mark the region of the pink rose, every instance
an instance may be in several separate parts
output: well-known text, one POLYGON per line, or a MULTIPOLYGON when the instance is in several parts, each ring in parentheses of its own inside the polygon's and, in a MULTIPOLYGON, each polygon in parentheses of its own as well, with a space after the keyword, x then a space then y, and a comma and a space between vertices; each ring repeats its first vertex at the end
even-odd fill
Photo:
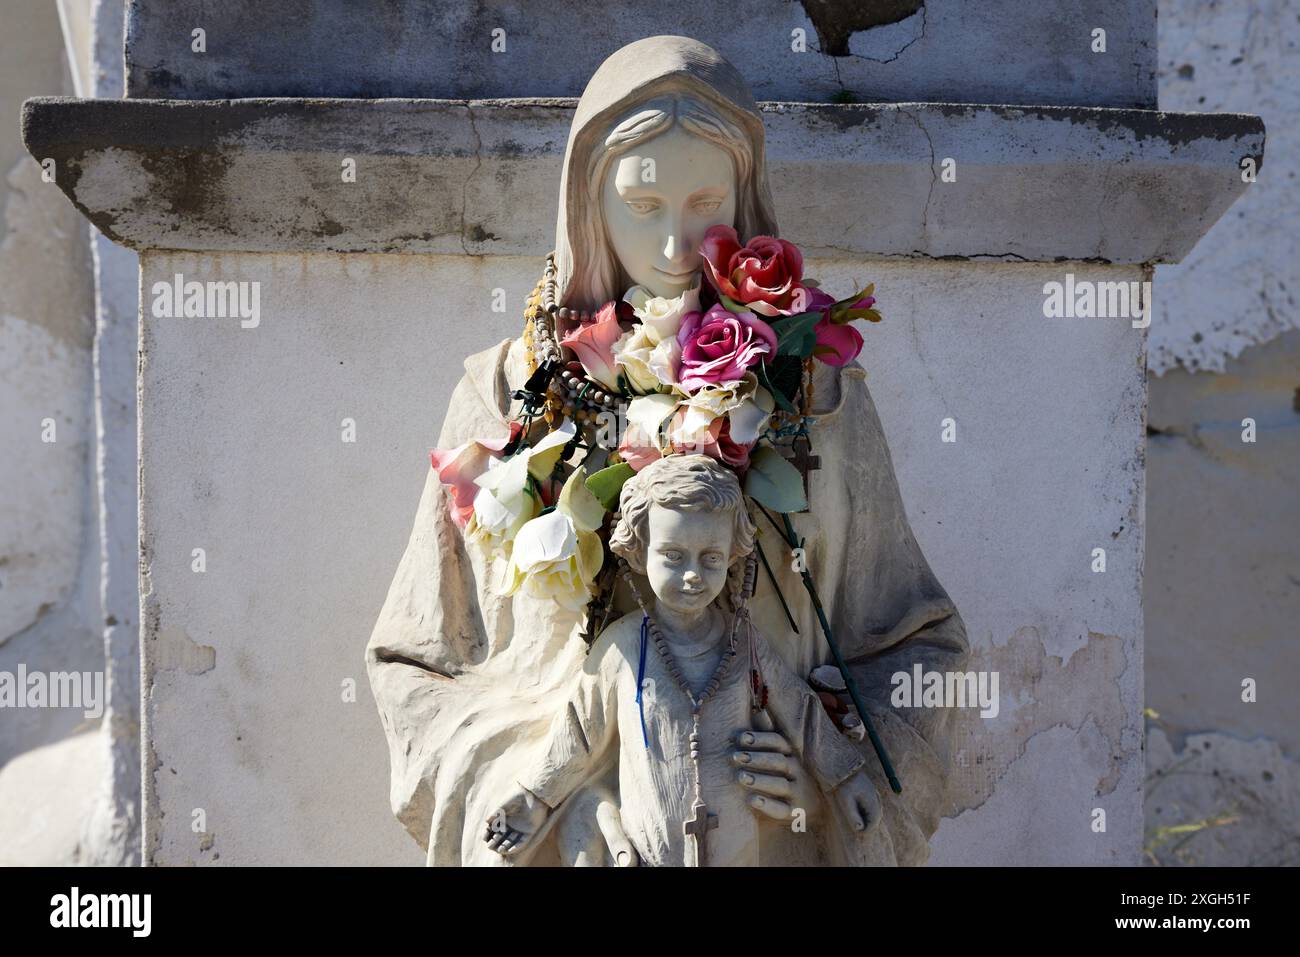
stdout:
POLYGON ((700 249, 705 271, 715 289, 720 293, 760 314, 768 316, 790 315, 803 310, 803 261, 801 252, 791 243, 774 237, 756 236, 742 247, 735 229, 729 226, 719 225, 709 228, 702 241, 700 249))
MULTIPOLYGON (((737 472, 738 477, 743 478, 749 466, 749 455, 757 442, 742 444, 734 442, 730 437, 730 421, 727 416, 721 416, 713 420, 708 427, 693 434, 687 433, 684 428, 685 409, 679 409, 669 420, 667 436, 670 453, 686 454, 693 453, 709 455, 737 472)), ((655 447, 647 445, 636 445, 626 440, 619 446, 620 457, 638 472, 654 461, 662 457, 662 453, 655 447)))
POLYGON ((764 321, 751 313, 735 314, 718 304, 711 307, 707 313, 691 312, 684 317, 676 339, 682 350, 678 384, 690 393, 707 384, 714 384, 741 379, 747 369, 776 352, 778 341, 775 331, 764 321))
POLYGON ((730 420, 726 415, 715 418, 707 428, 691 436, 683 430, 684 409, 674 415, 669 428, 669 441, 674 452, 695 453, 709 455, 736 471, 741 478, 748 468, 750 451, 758 443, 739 444, 730 439, 730 420))
POLYGON ((618 391, 619 367, 614 363, 613 347, 626 331, 620 323, 620 313, 630 312, 630 306, 612 300, 602 307, 591 322, 572 330, 561 339, 561 344, 572 349, 590 378, 613 390, 618 391))
POLYGON ((860 333, 850 323, 838 324, 833 323, 828 319, 823 317, 815 326, 816 344, 812 355, 829 365, 836 367, 842 367, 855 359, 863 348, 864 340, 860 333))
MULTIPOLYGON (((807 291, 805 311, 823 311, 823 317, 815 326, 816 344, 813 355, 827 364, 836 367, 842 367, 855 359, 860 353, 864 343, 862 336, 849 322, 837 323, 831 321, 830 311, 837 301, 828 294, 817 288, 809 287, 807 291)), ((868 296, 848 307, 852 309, 869 309, 874 305, 875 297, 868 296)))
POLYGON ((487 470, 491 459, 500 459, 502 451, 522 430, 522 422, 511 422, 508 436, 499 439, 483 440, 472 440, 454 448, 445 450, 437 449, 431 451, 431 465, 438 473, 440 482, 448 487, 452 502, 451 513, 458 526, 464 528, 473 514, 473 501, 480 488, 474 481, 487 470))
POLYGON ((620 458, 638 472, 646 466, 661 457, 659 450, 652 445, 633 444, 626 435, 618 448, 620 458))

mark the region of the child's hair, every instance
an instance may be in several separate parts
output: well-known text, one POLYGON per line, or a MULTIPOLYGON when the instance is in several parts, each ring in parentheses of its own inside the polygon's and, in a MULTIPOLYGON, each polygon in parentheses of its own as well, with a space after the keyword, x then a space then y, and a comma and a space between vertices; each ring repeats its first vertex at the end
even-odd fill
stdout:
POLYGON ((652 462, 624 483, 620 497, 620 517, 611 535, 610 548, 613 553, 625 559, 633 572, 644 574, 649 535, 648 517, 651 504, 690 511, 714 512, 731 509, 733 516, 732 548, 729 565, 749 554, 754 548, 756 528, 744 504, 744 497, 736 474, 714 458, 702 454, 669 454, 652 462))

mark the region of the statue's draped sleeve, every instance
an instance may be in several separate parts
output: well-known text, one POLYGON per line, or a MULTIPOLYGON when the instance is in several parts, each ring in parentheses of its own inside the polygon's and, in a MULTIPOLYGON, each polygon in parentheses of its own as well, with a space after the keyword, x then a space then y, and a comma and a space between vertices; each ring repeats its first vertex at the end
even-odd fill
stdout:
POLYGON ((617 668, 621 659, 612 653, 615 632, 608 628, 594 644, 567 704, 555 715, 542 749, 542 758, 533 766, 522 771, 517 781, 554 810, 589 779, 618 738, 617 668))
MULTIPOLYGON (((946 807, 946 784, 950 760, 948 734, 951 708, 892 708, 891 675, 920 664, 925 671, 963 670, 969 648, 962 619, 921 551, 906 516, 886 439, 860 363, 854 361, 839 371, 836 404, 818 417, 811 430, 812 452, 820 457, 820 468, 810 472, 810 512, 792 515, 797 535, 808 540, 806 559, 835 636, 904 786, 900 796, 892 792, 868 740, 860 744, 883 804, 885 826, 852 853, 850 863, 921 864, 928 858, 928 843, 946 807)), ((761 573, 751 607, 769 642, 801 677, 807 678, 812 667, 833 659, 800 577, 784 559, 784 541, 765 519, 759 519, 760 540, 799 626, 799 635, 793 635, 765 572, 761 573)))
MULTIPOLYGON (((367 671, 388 741, 391 767, 390 797, 394 813, 423 848, 441 839, 442 845, 429 859, 457 860, 463 843, 460 822, 469 789, 493 730, 485 723, 469 728, 492 703, 492 685, 479 672, 489 654, 498 649, 510 632, 510 601, 495 595, 489 584, 491 569, 475 545, 468 547, 450 512, 448 493, 430 467, 411 534, 366 651, 367 671)), ((507 434, 509 401, 501 383, 509 339, 466 360, 464 374, 454 389, 437 446, 449 449, 473 438, 498 438, 507 434)))
POLYGON ((778 729, 787 739, 795 753, 824 793, 828 794, 863 767, 865 758, 834 725, 818 697, 806 681, 789 669, 781 658, 770 650, 761 635, 756 630, 754 635, 764 682, 768 690, 768 710, 778 729))

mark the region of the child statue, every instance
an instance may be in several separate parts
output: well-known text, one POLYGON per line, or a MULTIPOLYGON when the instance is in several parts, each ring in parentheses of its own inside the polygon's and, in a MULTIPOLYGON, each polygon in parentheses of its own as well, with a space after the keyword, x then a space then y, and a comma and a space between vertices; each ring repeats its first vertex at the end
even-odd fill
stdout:
POLYGON ((637 593, 642 612, 625 615, 604 630, 593 645, 567 706, 556 716, 537 762, 519 770, 516 788, 489 819, 485 840, 495 851, 510 857, 530 848, 554 811, 616 751, 622 827, 641 862, 650 865, 739 866, 759 864, 760 822, 755 802, 774 800, 741 787, 745 774, 787 778, 791 762, 801 761, 848 831, 864 832, 881 814, 878 794, 864 770, 865 756, 834 725, 813 690, 784 664, 750 623, 744 601, 753 584, 755 527, 747 511, 736 474, 711 456, 679 453, 652 462, 624 484, 610 545, 635 592, 631 571, 646 577, 654 594, 649 608, 637 593), (776 730, 788 745, 785 751, 735 751, 776 730), (715 601, 729 583, 731 612, 715 601))

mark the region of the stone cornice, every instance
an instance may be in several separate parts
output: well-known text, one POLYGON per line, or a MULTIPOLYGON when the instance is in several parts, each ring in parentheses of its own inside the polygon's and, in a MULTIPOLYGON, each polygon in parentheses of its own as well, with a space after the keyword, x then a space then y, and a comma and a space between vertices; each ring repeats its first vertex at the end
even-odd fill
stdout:
MULTIPOLYGON (((309 251, 532 255, 551 249, 560 169, 574 103, 572 99, 437 100, 265 99, 204 101, 37 98, 23 105, 23 141, 37 160, 54 159, 58 186, 111 239, 135 248, 228 251, 309 251), (356 160, 356 183, 342 181, 343 158, 356 160)), ((1236 114, 1176 114, 1127 109, 910 103, 839 105, 765 102, 770 179, 782 232, 812 255, 1033 261, 1178 262, 1246 188, 1238 163, 1248 155, 1261 167, 1265 129, 1259 117, 1236 114), (948 158, 955 160, 955 182, 942 176, 948 158)))

